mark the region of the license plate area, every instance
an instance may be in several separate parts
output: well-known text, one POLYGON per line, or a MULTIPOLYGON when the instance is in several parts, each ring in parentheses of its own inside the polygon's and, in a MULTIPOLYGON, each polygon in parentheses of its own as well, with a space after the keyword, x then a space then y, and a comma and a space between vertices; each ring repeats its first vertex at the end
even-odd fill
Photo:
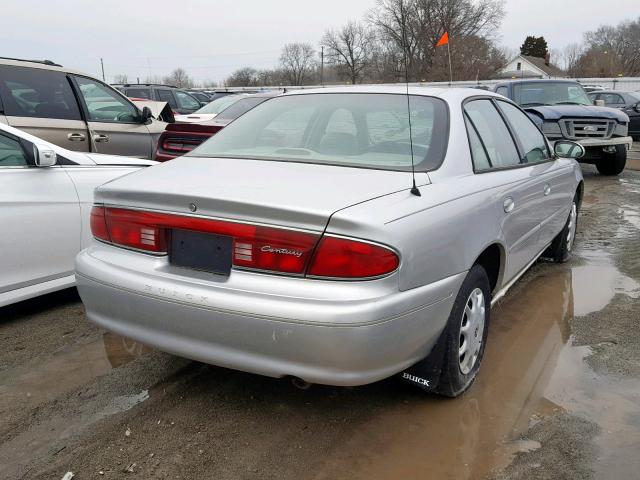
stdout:
POLYGON ((193 231, 174 229, 171 234, 170 263, 175 266, 214 273, 229 276, 232 263, 233 237, 193 231))

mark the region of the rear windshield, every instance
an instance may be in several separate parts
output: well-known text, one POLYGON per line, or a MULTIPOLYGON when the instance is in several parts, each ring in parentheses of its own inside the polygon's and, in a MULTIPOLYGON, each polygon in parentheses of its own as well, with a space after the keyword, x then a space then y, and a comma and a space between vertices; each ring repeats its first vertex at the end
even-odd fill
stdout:
POLYGON ((216 118, 218 120, 233 120, 244 114, 258 105, 262 103, 271 98, 272 97, 248 97, 240 100, 234 103, 230 106, 222 111, 216 118))
POLYGON ((199 114, 217 114, 224 110, 234 103, 243 98, 244 98, 244 95, 229 95, 217 98, 195 112, 199 114))
POLYGON ((243 115, 193 151, 187 155, 203 157, 243 158, 339 165, 379 169, 410 170, 413 158, 417 169, 428 170, 438 168, 443 159, 447 142, 448 113, 445 101, 432 97, 394 94, 340 93, 334 94, 304 94, 273 98, 243 115))

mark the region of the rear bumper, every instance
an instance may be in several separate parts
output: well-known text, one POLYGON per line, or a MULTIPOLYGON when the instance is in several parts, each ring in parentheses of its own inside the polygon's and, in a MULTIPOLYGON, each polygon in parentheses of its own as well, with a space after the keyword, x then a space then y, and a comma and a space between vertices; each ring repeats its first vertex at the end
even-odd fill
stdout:
POLYGON ((295 376, 308 382, 336 385, 358 385, 370 383, 390 376, 417 362, 428 354, 446 324, 455 297, 465 274, 461 273, 426 286, 403 292, 397 290, 397 277, 366 282, 332 282, 281 277, 236 271, 227 279, 188 278, 175 273, 159 259, 106 246, 94 246, 77 256, 77 283, 89 320, 109 330, 173 354, 220 366, 274 377, 295 376), (146 263, 146 268, 135 265, 136 261, 146 263), (134 262, 128 265, 127 256, 134 262))

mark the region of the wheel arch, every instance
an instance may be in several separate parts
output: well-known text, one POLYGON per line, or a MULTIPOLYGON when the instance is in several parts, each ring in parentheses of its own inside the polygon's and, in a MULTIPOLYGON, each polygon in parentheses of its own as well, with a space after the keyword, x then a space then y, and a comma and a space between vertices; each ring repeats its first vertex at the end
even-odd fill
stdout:
POLYGON ((582 180, 581 179, 577 186, 576 193, 578 197, 578 208, 579 210, 581 206, 584 193, 584 181, 582 180))
POLYGON ((484 268, 489 278, 492 293, 496 292, 501 284, 504 272, 504 268, 506 261, 506 252, 504 246, 497 241, 486 246, 483 250, 477 257, 473 263, 473 265, 479 264, 484 268))

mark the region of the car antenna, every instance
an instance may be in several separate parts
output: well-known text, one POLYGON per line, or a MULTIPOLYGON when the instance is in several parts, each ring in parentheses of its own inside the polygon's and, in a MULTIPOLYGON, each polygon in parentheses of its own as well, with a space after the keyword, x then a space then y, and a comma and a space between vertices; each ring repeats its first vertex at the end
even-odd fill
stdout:
POLYGON ((403 35, 405 39, 404 57, 406 94, 407 102, 407 106, 409 129, 410 150, 411 154, 412 182, 412 187, 410 193, 416 196, 421 196, 420 190, 418 189, 416 184, 414 155, 412 133, 411 115, 410 106, 409 84, 408 77, 408 64, 406 48, 406 33, 403 29, 403 35))

